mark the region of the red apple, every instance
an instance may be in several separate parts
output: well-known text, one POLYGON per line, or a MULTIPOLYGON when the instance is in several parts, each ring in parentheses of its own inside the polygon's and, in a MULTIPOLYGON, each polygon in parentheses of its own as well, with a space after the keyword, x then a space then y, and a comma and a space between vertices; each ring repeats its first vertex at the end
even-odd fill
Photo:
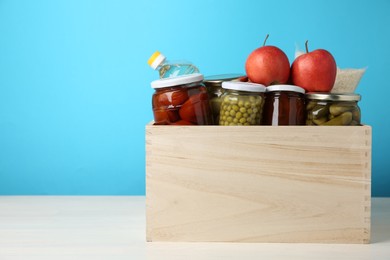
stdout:
POLYGON ((303 88, 308 92, 330 92, 334 85, 336 77, 337 68, 335 60, 331 53, 323 49, 318 49, 308 53, 307 40, 306 42, 306 53, 296 58, 292 65, 291 70, 291 80, 293 84, 299 86, 303 88))
POLYGON ((251 82, 262 84, 268 86, 274 84, 283 84, 287 82, 289 78, 290 70, 290 64, 287 56, 282 50, 277 47, 273 46, 265 46, 265 43, 268 37, 268 34, 262 47, 255 49, 248 57, 246 61, 245 68, 248 77, 251 82))

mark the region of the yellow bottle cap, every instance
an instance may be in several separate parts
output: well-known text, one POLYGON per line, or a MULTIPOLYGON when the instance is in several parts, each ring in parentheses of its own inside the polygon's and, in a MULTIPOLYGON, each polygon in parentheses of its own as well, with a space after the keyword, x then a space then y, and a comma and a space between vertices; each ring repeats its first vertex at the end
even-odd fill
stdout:
POLYGON ((149 67, 150 66, 154 69, 155 69, 165 60, 165 56, 158 51, 157 51, 152 54, 147 63, 148 63, 149 67))

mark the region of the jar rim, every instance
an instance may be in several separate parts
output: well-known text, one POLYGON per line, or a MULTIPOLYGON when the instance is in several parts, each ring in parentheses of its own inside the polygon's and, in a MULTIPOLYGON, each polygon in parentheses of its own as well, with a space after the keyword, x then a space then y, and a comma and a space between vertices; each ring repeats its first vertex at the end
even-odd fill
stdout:
POLYGON ((280 85, 272 85, 268 86, 266 91, 268 92, 279 91, 289 91, 296 92, 304 94, 306 90, 298 86, 294 85, 282 84, 278 84, 280 85))
POLYGON ((204 83, 211 86, 218 86, 220 87, 224 81, 230 81, 237 80, 241 77, 243 77, 246 75, 235 73, 229 73, 227 74, 222 74, 205 76, 204 79, 204 83))
POLYGON ((222 83, 222 88, 225 89, 235 90, 239 91, 256 92, 265 92, 266 90, 265 86, 261 84, 245 82, 226 81, 222 83))
POLYGON ((306 94, 306 96, 308 99, 319 100, 338 101, 360 101, 361 99, 361 95, 353 93, 348 94, 342 93, 328 93, 314 92, 310 92, 306 94))
POLYGON ((151 87, 155 89, 170 87, 175 86, 188 84, 193 83, 200 82, 204 79, 203 74, 198 73, 194 73, 194 74, 185 75, 169 78, 165 78, 157 80, 152 81, 151 83, 151 87))

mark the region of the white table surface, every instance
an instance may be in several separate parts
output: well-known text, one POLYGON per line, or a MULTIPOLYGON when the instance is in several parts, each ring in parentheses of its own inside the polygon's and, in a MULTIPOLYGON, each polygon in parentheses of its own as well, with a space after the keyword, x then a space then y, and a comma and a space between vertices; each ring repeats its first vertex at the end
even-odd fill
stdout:
POLYGON ((373 198, 372 203, 372 243, 367 245, 349 244, 299 244, 257 243, 187 243, 145 242, 145 197, 117 196, 0 196, 0 260, 17 259, 33 260, 88 259, 185 259, 274 259, 355 259, 390 259, 390 198, 373 198))

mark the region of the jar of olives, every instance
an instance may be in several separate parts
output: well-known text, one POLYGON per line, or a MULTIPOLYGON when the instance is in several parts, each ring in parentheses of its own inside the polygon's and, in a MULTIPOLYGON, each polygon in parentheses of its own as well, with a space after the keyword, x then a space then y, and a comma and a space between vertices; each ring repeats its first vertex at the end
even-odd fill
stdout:
POLYGON ((342 94, 316 93, 306 93, 307 103, 307 116, 306 125, 319 125, 323 126, 338 125, 350 126, 351 125, 360 125, 361 121, 361 112, 359 107, 357 103, 361 100, 361 96, 358 94, 342 94))
POLYGON ((155 90, 152 99, 152 103, 155 125, 209 125, 213 124, 211 110, 207 90, 202 82, 203 78, 202 74, 198 73, 171 78, 167 78, 153 81, 151 85, 155 90))
POLYGON ((229 126, 237 126, 260 125, 264 101, 264 96, 265 88, 263 85, 259 84, 243 82, 223 82, 222 85, 224 92, 221 97, 220 116, 219 125, 229 126))
POLYGON ((306 112, 305 111, 305 95, 304 97, 305 90, 300 87, 292 85, 272 85, 267 87, 267 90, 265 94, 265 100, 263 120, 262 124, 267 125, 305 125, 306 112))
POLYGON ((210 102, 211 107, 214 120, 214 123, 218 124, 219 120, 219 116, 221 103, 221 99, 220 98, 223 93, 222 84, 223 82, 228 81, 238 81, 240 77, 244 76, 240 74, 222 74, 220 75, 214 75, 205 77, 204 82, 205 85, 209 96, 210 102))

